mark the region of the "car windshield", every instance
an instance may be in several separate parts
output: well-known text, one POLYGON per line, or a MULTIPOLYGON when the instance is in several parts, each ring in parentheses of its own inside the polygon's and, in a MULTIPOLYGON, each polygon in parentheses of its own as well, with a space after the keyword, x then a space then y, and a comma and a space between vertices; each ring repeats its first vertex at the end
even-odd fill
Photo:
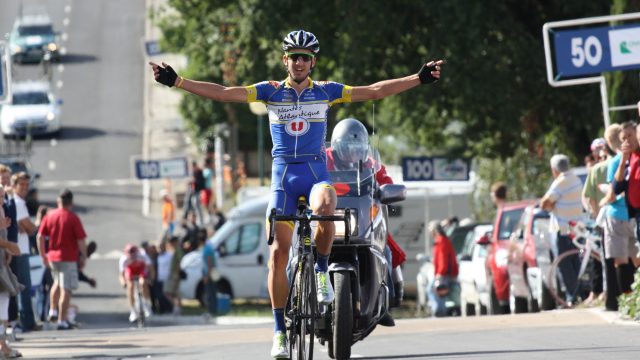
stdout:
POLYGON ((511 234, 515 229, 524 211, 524 208, 503 211, 498 230, 498 240, 505 240, 510 238, 511 234))
POLYGON ((43 92, 27 92, 23 93, 17 93, 13 94, 13 105, 29 105, 46 104, 50 104, 49 98, 47 94, 43 92))
POLYGON ((27 25, 18 27, 18 32, 19 36, 30 36, 45 35, 49 35, 53 34, 53 29, 51 25, 33 25, 25 26, 27 25))

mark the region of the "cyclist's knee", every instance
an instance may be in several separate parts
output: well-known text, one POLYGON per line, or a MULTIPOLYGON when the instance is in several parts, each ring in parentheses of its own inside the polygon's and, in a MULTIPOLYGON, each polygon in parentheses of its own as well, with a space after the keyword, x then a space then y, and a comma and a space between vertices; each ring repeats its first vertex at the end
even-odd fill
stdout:
POLYGON ((271 252, 270 266, 272 270, 280 270, 285 269, 289 258, 289 248, 273 246, 271 252))
POLYGON ((331 187, 324 187, 313 193, 311 200, 310 205, 312 209, 315 214, 324 215, 333 215, 335 211, 337 200, 335 190, 331 187))

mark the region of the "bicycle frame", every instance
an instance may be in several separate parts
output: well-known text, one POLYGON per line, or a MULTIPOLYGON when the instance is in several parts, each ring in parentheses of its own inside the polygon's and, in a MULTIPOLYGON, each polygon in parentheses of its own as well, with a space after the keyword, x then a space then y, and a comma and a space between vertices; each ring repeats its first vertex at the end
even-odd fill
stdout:
MULTIPOLYGON (((296 247, 297 245, 297 261, 294 268, 288 292, 285 313, 288 322, 290 351, 292 358, 303 359, 313 359, 313 348, 318 309, 316 301, 316 290, 313 247, 311 239, 311 221, 344 221, 346 229, 350 229, 350 213, 348 209, 343 216, 324 216, 312 215, 305 198, 301 196, 298 200, 298 212, 296 216, 276 215, 274 208, 269 216, 270 230, 268 245, 272 244, 275 237, 275 221, 295 221, 298 225, 296 247)), ((348 242, 348 234, 344 240, 348 242)))

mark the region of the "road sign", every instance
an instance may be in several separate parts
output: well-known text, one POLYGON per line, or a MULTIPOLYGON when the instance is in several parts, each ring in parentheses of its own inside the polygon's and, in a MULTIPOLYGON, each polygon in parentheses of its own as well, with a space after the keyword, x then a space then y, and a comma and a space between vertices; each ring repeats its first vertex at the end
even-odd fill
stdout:
POLYGON ((135 171, 137 179, 149 179, 172 178, 182 178, 188 176, 188 162, 186 157, 182 157, 178 158, 157 160, 135 160, 135 171))
POLYGON ((594 75, 605 72, 640 68, 640 24, 614 27, 610 26, 605 26, 575 30, 553 31, 556 66, 556 79, 573 78, 588 75, 594 75))
POLYGON ((438 157, 403 157, 402 161, 403 181, 465 181, 469 180, 469 172, 470 170, 469 161, 464 159, 450 159, 438 157))

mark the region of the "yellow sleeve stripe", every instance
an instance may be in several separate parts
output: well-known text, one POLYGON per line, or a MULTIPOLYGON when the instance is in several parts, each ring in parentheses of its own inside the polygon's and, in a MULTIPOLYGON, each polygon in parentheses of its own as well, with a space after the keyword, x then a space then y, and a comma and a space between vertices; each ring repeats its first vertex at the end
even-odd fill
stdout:
POLYGON ((249 85, 251 86, 246 86, 245 88, 247 92, 247 103, 259 101, 257 99, 257 88, 253 85, 249 85))
POLYGON ((330 107, 334 104, 341 103, 348 103, 352 102, 352 87, 350 86, 344 85, 343 87, 342 94, 341 98, 337 99, 329 103, 330 107))

